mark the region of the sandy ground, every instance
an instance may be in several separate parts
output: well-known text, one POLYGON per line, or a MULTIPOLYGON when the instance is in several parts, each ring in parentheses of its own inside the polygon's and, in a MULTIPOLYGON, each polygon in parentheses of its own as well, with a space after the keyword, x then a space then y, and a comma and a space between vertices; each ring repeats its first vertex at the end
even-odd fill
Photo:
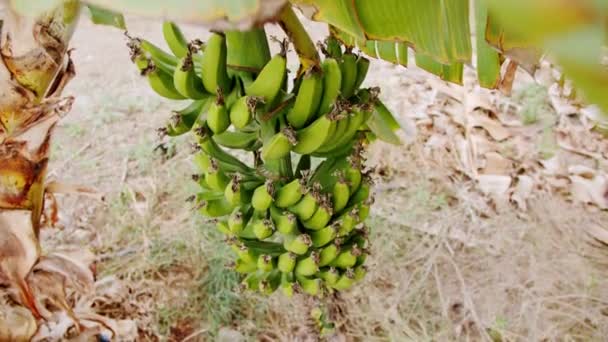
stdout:
MULTIPOLYGON (((471 185, 446 176, 439 160, 428 160, 408 118, 424 111, 438 81, 414 68, 406 69, 379 62, 374 65, 366 84, 382 86, 382 96, 407 125, 403 135, 408 144, 398 147, 377 143, 370 152, 370 163, 378 168, 379 181, 373 215, 371 219, 373 252, 369 262, 371 271, 362 285, 324 303, 337 327, 335 334, 324 337, 336 341, 438 341, 469 340, 520 341, 604 341, 608 335, 607 248, 590 247, 580 227, 597 222, 607 222, 605 213, 588 211, 549 194, 535 198, 527 212, 506 208, 487 216, 480 214, 472 203, 457 195, 471 185), (451 234, 454 230, 466 232, 463 236, 451 234)), ((65 196, 60 198, 61 227, 44 230, 44 249, 75 245, 91 248, 98 256, 99 281, 105 288, 95 310, 112 318, 133 320, 138 340, 300 340, 318 340, 320 336, 309 317, 309 310, 320 303, 298 297, 289 301, 278 293, 268 298, 238 291, 237 276, 223 267, 231 256, 209 224, 192 213, 184 199, 196 189, 189 179, 192 172, 188 137, 169 142, 169 153, 164 155, 154 148, 160 143, 154 130, 163 125, 176 105, 155 96, 130 62, 122 31, 95 26, 84 20, 73 40, 73 55, 78 74, 65 93, 78 96, 74 108, 57 129, 50 172, 53 179, 90 186, 105 194, 105 202, 85 197, 65 196)), ((162 44, 160 22, 129 19, 130 32, 162 44)), ((205 38, 205 30, 188 26, 187 35, 205 38)), ((312 28, 317 39, 323 35, 323 27, 312 28)))

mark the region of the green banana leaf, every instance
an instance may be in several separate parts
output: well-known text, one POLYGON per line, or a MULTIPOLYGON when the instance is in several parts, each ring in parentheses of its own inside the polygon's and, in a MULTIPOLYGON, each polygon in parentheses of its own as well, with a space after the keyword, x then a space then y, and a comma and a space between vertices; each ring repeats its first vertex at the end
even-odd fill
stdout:
POLYGON ((96 24, 103 25, 112 26, 122 30, 126 30, 126 25, 124 17, 122 14, 114 11, 107 10, 103 8, 93 5, 87 5, 91 16, 91 21, 96 24))

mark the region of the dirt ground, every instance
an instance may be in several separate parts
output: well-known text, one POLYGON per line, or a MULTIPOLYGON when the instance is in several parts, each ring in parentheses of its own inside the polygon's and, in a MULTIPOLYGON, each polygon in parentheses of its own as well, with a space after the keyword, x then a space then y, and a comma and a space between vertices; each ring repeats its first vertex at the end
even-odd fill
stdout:
MULTIPOLYGON (((189 137, 181 137, 168 143, 168 153, 161 153, 155 130, 166 122, 177 105, 156 97, 130 62, 122 31, 93 25, 84 19, 73 40, 77 76, 65 93, 78 96, 74 108, 57 128, 50 171, 51 179, 93 187, 104 194, 105 201, 87 197, 60 196, 60 227, 45 229, 43 247, 48 250, 73 245, 91 248, 98 256, 98 300, 94 309, 105 316, 134 322, 122 339, 184 341, 214 340, 315 341, 324 338, 334 341, 607 341, 608 331, 608 247, 592 243, 584 227, 608 224, 607 213, 571 202, 566 196, 540 190, 528 198, 526 211, 512 204, 488 206, 484 196, 475 196, 475 182, 445 166, 451 156, 448 150, 429 154, 427 143, 416 120, 440 103, 436 86, 444 83, 414 67, 406 69, 381 62, 375 63, 365 84, 382 86, 382 97, 405 124, 403 147, 377 143, 370 150, 370 164, 377 172, 376 202, 369 226, 372 230, 372 255, 369 259, 370 271, 363 283, 340 296, 317 302, 301 297, 289 300, 278 293, 268 297, 238 291, 238 276, 224 267, 232 256, 210 224, 193 213, 185 199, 196 190, 191 175, 189 137), (334 333, 322 336, 309 317, 310 309, 322 303, 337 326, 334 333)), ((130 33, 162 44, 160 21, 129 20, 130 33)), ((205 38, 205 30, 188 26, 187 35, 205 38)), ((314 25, 315 39, 321 39, 324 29, 314 25)), ((525 89, 525 76, 514 88, 525 89)))

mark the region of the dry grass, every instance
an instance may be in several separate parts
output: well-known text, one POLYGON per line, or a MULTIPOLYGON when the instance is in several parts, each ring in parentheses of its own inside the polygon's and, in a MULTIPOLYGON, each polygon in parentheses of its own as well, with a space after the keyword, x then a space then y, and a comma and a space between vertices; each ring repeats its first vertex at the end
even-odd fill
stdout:
MULTIPOLYGON (((608 222, 606 213, 591 213, 548 195, 537 198, 525 214, 505 207, 489 216, 475 196, 464 196, 473 185, 444 173, 442 163, 449 162, 449 154, 428 160, 417 143, 398 148, 380 144, 373 147, 370 160, 378 172, 377 199, 370 225, 373 229, 369 274, 364 283, 349 292, 320 303, 298 297, 290 301, 277 294, 268 298, 238 291, 238 276, 224 267, 230 256, 219 236, 205 220, 193 214, 184 199, 195 190, 190 178, 188 138, 173 141, 166 156, 158 154, 155 131, 169 116, 170 106, 154 97, 130 65, 120 32, 85 24, 75 38, 75 58, 81 72, 67 92, 80 95, 75 109, 58 129, 52 168, 58 179, 97 187, 107 195, 105 204, 86 198, 60 197, 62 229, 45 230, 45 246, 76 244, 91 247, 99 257, 99 278, 116 287, 115 295, 100 302, 99 311, 110 316, 137 320, 140 340, 210 340, 232 328, 251 340, 318 340, 318 332, 309 318, 309 309, 321 303, 327 306, 337 327, 333 340, 389 341, 443 341, 464 340, 525 341, 602 341, 608 334, 608 304, 607 249, 590 247, 580 229, 587 224, 608 222)), ((371 82, 381 81, 397 110, 426 101, 424 97, 412 98, 409 86, 401 81, 405 73, 383 64, 374 66, 371 82)), ((157 22, 131 21, 132 30, 160 42, 160 26, 157 22)))

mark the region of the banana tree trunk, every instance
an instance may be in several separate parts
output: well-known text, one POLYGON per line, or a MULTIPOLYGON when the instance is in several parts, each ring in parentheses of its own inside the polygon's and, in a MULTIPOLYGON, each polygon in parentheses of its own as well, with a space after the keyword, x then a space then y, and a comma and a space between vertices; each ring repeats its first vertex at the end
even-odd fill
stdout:
POLYGON ((39 257, 40 249, 38 237, 44 201, 45 174, 49 158, 51 133, 57 122, 71 107, 73 98, 60 98, 61 91, 75 73, 67 49, 80 12, 80 3, 76 0, 64 0, 53 9, 34 17, 21 16, 11 9, 12 1, 0 1, 5 7, 0 20, 0 56, 2 60, 0 67, 0 279, 5 278, 13 285, 19 288, 23 304, 29 307, 33 313, 38 314, 25 279, 39 257))

